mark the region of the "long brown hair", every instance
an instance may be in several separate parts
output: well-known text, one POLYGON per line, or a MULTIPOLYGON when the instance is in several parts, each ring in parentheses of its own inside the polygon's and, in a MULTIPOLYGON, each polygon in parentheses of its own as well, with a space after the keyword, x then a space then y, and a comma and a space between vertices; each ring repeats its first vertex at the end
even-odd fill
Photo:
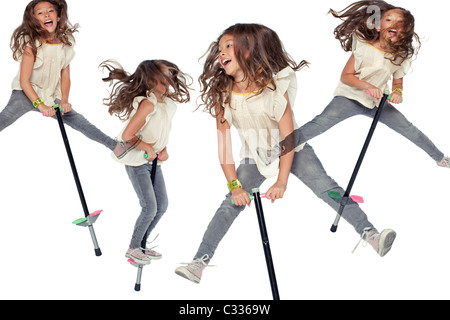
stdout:
POLYGON ((135 97, 140 96, 147 96, 147 92, 153 92, 161 79, 164 79, 172 89, 166 92, 165 97, 181 103, 190 101, 190 96, 189 90, 193 79, 188 75, 182 72, 175 64, 165 60, 146 60, 140 63, 133 74, 127 73, 118 62, 112 60, 108 60, 101 63, 99 67, 108 70, 109 76, 101 80, 108 82, 113 86, 109 97, 104 99, 105 105, 109 107, 109 114, 114 114, 123 120, 128 119, 133 109, 132 103, 135 97), (170 76, 165 75, 162 68, 165 65, 169 70, 170 76))
POLYGON ((417 54, 420 48, 421 44, 419 37, 414 31, 415 23, 414 17, 411 12, 403 8, 394 6, 381 0, 372 0, 368 1, 359 1, 352 4, 340 11, 335 11, 331 8, 329 12, 335 17, 344 21, 334 29, 335 38, 339 40, 343 49, 347 52, 352 50, 353 34, 365 41, 371 42, 379 39, 380 35, 375 25, 370 22, 373 22, 374 9, 379 10, 380 18, 381 19, 386 12, 390 10, 398 10, 403 16, 403 29, 399 36, 399 40, 394 43, 389 41, 388 44, 393 55, 389 58, 394 64, 399 65, 405 60, 410 58, 417 54), (413 45, 416 40, 416 46, 413 45))
POLYGON ((60 20, 59 20, 56 31, 56 37, 65 45, 72 46, 73 39, 73 35, 77 30, 79 26, 78 24, 72 25, 68 18, 68 7, 65 0, 32 0, 26 7, 23 16, 23 20, 21 25, 15 29, 11 38, 10 47, 13 52, 13 57, 17 62, 23 54, 26 46, 30 46, 32 50, 35 60, 36 58, 37 50, 39 46, 36 46, 36 40, 44 39, 48 38, 49 34, 48 31, 43 29, 40 24, 34 16, 34 9, 37 4, 41 2, 48 2, 52 4, 55 9, 60 20))
POLYGON ((288 66, 296 71, 308 64, 304 60, 297 64, 284 49, 283 45, 278 36, 272 29, 259 24, 236 24, 226 29, 219 37, 216 41, 211 44, 204 56, 206 56, 203 72, 199 78, 201 89, 201 98, 202 102, 200 106, 204 105, 204 111, 210 113, 214 118, 223 114, 223 104, 230 103, 232 86, 234 80, 232 76, 227 75, 218 62, 219 52, 219 41, 225 35, 233 35, 234 48, 237 61, 244 72, 244 78, 257 85, 263 89, 271 85, 271 89, 277 88, 272 77, 278 72, 288 66))

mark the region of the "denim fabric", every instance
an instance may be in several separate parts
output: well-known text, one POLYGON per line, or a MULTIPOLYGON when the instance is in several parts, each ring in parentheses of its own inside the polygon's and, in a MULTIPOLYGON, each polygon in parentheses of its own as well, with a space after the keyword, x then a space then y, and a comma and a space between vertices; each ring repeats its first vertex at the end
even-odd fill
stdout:
MULTIPOLYGON (((72 109, 70 112, 66 113, 62 116, 63 122, 83 134, 90 139, 99 143, 112 150, 116 147, 117 142, 113 139, 106 135, 96 127, 89 122, 84 116, 72 109)), ((40 112, 32 104, 32 103, 24 93, 22 90, 14 90, 7 105, 0 113, 0 131, 1 131, 9 126, 26 113, 31 111, 40 112)), ((61 101, 55 101, 55 103, 59 103, 61 101)))
POLYGON ((160 166, 157 166, 155 176, 155 181, 153 186, 151 179, 151 174, 152 164, 148 163, 140 166, 125 166, 126 170, 139 200, 141 208, 141 212, 136 221, 130 244, 130 248, 135 249, 141 247, 142 240, 147 241, 150 234, 166 211, 168 206, 168 199, 163 174, 160 166))
MULTIPOLYGON (((329 205, 337 212, 340 205, 339 201, 333 199, 328 196, 328 190, 336 191, 343 195, 345 191, 330 177, 327 174, 320 161, 317 157, 312 147, 307 143, 303 150, 295 153, 293 164, 291 168, 291 173, 298 178, 313 191, 315 195, 324 201, 329 205)), ((236 206, 231 203, 231 194, 229 193, 215 214, 212 220, 209 224, 194 259, 201 258, 205 253, 211 259, 220 242, 238 215, 247 206, 236 206)), ((245 190, 250 193, 253 188, 257 188, 265 181, 265 177, 260 174, 255 164, 245 158, 241 163, 237 170, 237 175, 245 190)), ((362 234, 364 228, 368 227, 375 229, 357 203, 350 199, 343 212, 342 217, 353 226, 358 234, 362 234)))
MULTIPOLYGON (((338 123, 346 119, 356 115, 364 115, 373 118, 378 108, 368 109, 358 102, 341 96, 336 96, 323 111, 320 115, 318 115, 312 120, 294 131, 295 137, 295 142, 294 147, 303 143, 326 131, 338 123)), ((435 161, 441 161, 444 155, 434 144, 431 140, 409 121, 405 118, 406 117, 390 104, 386 103, 384 107, 379 121, 403 136, 422 149, 435 161)))

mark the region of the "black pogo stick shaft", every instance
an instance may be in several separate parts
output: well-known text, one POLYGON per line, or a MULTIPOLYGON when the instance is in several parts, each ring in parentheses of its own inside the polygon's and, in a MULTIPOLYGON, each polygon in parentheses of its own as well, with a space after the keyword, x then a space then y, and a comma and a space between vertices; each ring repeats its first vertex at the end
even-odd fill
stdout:
MULTIPOLYGON (((89 212, 80 181, 71 149, 60 111, 59 107, 58 105, 55 109, 58 122, 62 136, 69 160, 74 178, 80 199, 83 209, 85 217, 89 217, 89 212)), ((94 246, 96 255, 99 256, 102 254, 97 241, 94 230, 92 225, 88 225, 88 226, 94 246)))
MULTIPOLYGON (((136 280, 135 287, 135 291, 140 291, 141 287, 141 279, 142 275, 143 265, 139 265, 138 268, 137 278, 136 280)), ((152 163, 151 178, 152 183, 154 186, 156 171, 158 159, 158 154, 157 156, 153 161, 152 163)), ((141 247, 145 249, 146 245, 147 232, 146 232, 141 242, 141 247)))
POLYGON ((264 250, 268 272, 272 291, 273 299, 276 300, 280 300, 276 278, 275 271, 273 263, 268 235, 266 227, 265 222, 261 200, 260 196, 259 189, 256 188, 252 190, 254 198, 257 215, 261 234, 262 242, 264 250))
POLYGON ((337 214, 333 224, 330 229, 331 232, 336 232, 339 221, 344 209, 348 202, 351 191, 356 178, 365 155, 378 122, 382 113, 382 111, 388 97, 388 95, 384 94, 381 100, 378 108, 375 115, 370 128, 364 144, 351 177, 346 190, 341 200, 341 203, 337 214))

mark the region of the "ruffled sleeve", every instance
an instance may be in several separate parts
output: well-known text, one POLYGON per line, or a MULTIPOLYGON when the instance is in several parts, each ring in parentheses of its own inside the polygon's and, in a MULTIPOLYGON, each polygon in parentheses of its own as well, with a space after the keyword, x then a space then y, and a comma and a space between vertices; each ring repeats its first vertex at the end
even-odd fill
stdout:
POLYGON ((399 79, 404 77, 405 76, 406 76, 410 69, 411 68, 412 60, 410 57, 409 59, 407 59, 401 64, 400 68, 393 73, 393 78, 395 79, 399 79))
POLYGON ((276 88, 272 113, 273 120, 280 121, 284 113, 287 106, 287 101, 284 95, 285 95, 286 91, 288 96, 291 108, 293 108, 295 101, 297 89, 297 82, 296 75, 293 69, 288 67, 280 71, 274 78, 276 88))
MULTIPOLYGON (((156 96, 152 93, 147 92, 147 96, 139 96, 135 97, 133 101, 132 106, 135 111, 137 111, 142 100, 147 99, 155 105, 156 105, 157 101, 157 100, 156 96)), ((153 110, 152 114, 154 112, 153 110)))
POLYGON ((223 117, 228 123, 230 127, 233 126, 232 115, 231 107, 230 104, 226 104, 222 107, 224 108, 224 112, 223 117))
POLYGON ((65 57, 64 62, 62 66, 62 70, 63 69, 70 65, 70 64, 75 56, 75 52, 73 46, 72 46, 66 45, 68 46, 64 46, 64 51, 65 57))
POLYGON ((359 70, 365 54, 366 47, 367 47, 365 42, 358 37, 356 33, 353 33, 352 38, 352 52, 354 57, 355 63, 355 70, 359 70))
POLYGON ((145 124, 147 124, 151 117, 156 111, 157 100, 156 96, 152 93, 147 92, 147 96, 139 96, 135 97, 132 103, 133 110, 130 114, 130 118, 134 116, 139 107, 141 102, 146 99, 150 101, 155 107, 153 111, 147 115, 145 122, 145 124))
POLYGON ((36 70, 43 66, 44 60, 44 55, 43 50, 39 50, 39 47, 43 44, 40 44, 40 42, 36 40, 36 47, 38 48, 33 67, 34 70, 36 70))
POLYGON ((177 105, 170 99, 166 98, 165 100, 166 108, 168 116, 169 119, 172 120, 177 110, 177 105))
MULTIPOLYGON (((44 59, 42 50, 39 50, 40 46, 42 46, 42 44, 37 40, 35 40, 35 44, 37 49, 38 47, 37 53, 33 67, 33 69, 37 69, 41 67, 43 64, 44 59)), ((31 47, 29 43, 29 36, 26 36, 25 39, 26 40, 22 39, 21 42, 23 41, 27 42, 26 47, 32 48, 31 47)), ((22 52, 17 58, 19 59, 17 60, 20 64, 22 62, 23 54, 22 52)))

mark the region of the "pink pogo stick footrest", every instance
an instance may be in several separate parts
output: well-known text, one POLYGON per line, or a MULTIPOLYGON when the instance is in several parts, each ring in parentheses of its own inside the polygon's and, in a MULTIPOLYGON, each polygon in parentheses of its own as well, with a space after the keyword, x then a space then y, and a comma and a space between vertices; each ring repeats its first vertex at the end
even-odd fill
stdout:
POLYGON ((364 203, 364 199, 360 196, 355 195, 351 195, 350 197, 354 202, 359 203, 364 203))
POLYGON ((90 216, 96 216, 103 212, 103 210, 98 210, 90 214, 90 216))
POLYGON ((85 218, 81 218, 73 222, 73 224, 75 224, 78 226, 86 227, 87 226, 94 224, 98 218, 100 214, 104 210, 98 210, 90 214, 85 218))

